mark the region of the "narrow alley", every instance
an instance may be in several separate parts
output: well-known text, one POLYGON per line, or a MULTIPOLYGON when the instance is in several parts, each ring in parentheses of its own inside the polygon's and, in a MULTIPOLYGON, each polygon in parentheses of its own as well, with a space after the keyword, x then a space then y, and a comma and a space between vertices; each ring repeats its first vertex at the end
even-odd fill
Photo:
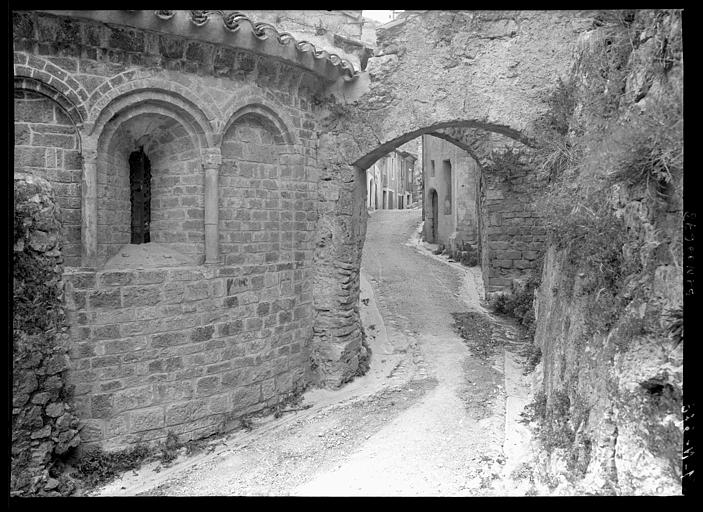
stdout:
POLYGON ((11 426, 9 497, 130 496, 459 496, 682 495, 695 491, 695 405, 684 391, 684 356, 696 334, 683 328, 695 290, 692 267, 695 219, 684 206, 683 97, 683 9, 473 10, 88 10, 12 9, 13 184, 11 426))
POLYGON ((502 347, 485 359, 474 355, 452 327, 452 312, 483 311, 478 299, 481 282, 478 268, 467 269, 436 256, 419 242, 420 210, 378 210, 370 216, 362 266, 361 313, 372 355, 370 372, 338 391, 316 390, 305 393, 303 403, 312 407, 276 418, 255 419, 251 432, 238 431, 212 445, 206 454, 179 457, 168 469, 152 463, 117 480, 98 491, 99 495, 244 495, 367 496, 418 495, 465 496, 509 493, 500 481, 507 468, 515 464, 504 450, 507 420, 513 436, 521 434, 516 419, 525 402, 526 382, 514 356, 504 357, 502 347), (506 360, 513 378, 507 379, 514 396, 506 397, 506 360))

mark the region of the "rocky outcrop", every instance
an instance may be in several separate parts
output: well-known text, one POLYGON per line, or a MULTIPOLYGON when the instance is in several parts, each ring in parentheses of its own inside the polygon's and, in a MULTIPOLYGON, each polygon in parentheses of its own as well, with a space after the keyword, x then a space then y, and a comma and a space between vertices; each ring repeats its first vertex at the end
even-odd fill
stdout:
POLYGON ((608 12, 583 39, 579 61, 568 89, 575 102, 563 148, 568 148, 570 164, 554 171, 563 173, 541 204, 551 206, 552 228, 536 300, 536 342, 544 356, 536 374, 537 398, 532 406, 540 420, 539 435, 543 445, 542 476, 558 493, 635 494, 657 495, 681 493, 683 434, 682 400, 683 390, 683 294, 682 185, 683 179, 681 118, 682 76, 680 11, 608 12), (647 89, 641 86, 643 79, 651 84, 647 89))
POLYGON ((14 189, 13 314, 13 386, 11 476, 11 495, 59 495, 66 483, 50 476, 49 470, 55 457, 63 455, 79 445, 78 420, 73 414, 70 402, 70 390, 66 384, 66 373, 69 367, 65 346, 65 319, 62 301, 63 294, 61 240, 61 223, 53 192, 47 181, 24 174, 15 174, 14 189))

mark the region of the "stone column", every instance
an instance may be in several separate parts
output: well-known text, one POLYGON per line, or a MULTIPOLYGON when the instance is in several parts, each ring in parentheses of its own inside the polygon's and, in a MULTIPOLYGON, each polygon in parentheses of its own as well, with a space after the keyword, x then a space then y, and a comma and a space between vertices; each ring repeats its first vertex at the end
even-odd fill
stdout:
POLYGON ((204 193, 205 240, 205 264, 214 264, 218 263, 219 253, 218 190, 218 181, 219 169, 222 161, 220 148, 208 148, 203 150, 202 155, 205 178, 204 193))
POLYGON ((83 169, 81 187, 82 200, 81 205, 81 244, 82 248, 81 255, 82 266, 87 267, 95 267, 97 264, 98 242, 97 236, 98 232, 98 212, 97 189, 97 148, 89 143, 91 142, 87 140, 83 147, 82 155, 83 159, 83 169))

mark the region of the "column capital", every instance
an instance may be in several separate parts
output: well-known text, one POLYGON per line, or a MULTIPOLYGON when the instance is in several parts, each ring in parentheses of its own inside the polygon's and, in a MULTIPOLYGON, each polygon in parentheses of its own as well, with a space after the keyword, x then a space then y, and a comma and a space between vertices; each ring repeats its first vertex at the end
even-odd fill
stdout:
POLYGON ((220 149, 216 147, 212 148, 203 148, 201 151, 202 164, 204 168, 217 168, 222 162, 222 158, 220 149))

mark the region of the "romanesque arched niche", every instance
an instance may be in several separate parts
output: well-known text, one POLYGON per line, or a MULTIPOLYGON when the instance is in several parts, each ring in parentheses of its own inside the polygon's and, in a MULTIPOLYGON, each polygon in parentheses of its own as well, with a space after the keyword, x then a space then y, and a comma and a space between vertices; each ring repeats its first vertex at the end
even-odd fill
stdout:
MULTIPOLYGON (((221 147, 222 163, 219 180, 220 236, 221 260, 228 265, 256 265, 281 262, 292 263, 296 261, 296 240, 295 231, 305 232, 313 227, 306 224, 308 211, 312 211, 309 182, 302 159, 285 124, 271 109, 262 105, 249 105, 240 109, 231 117, 224 130, 221 147)), ((301 245, 300 250, 307 249, 301 245)))
MULTIPOLYGON (((193 116, 173 102, 167 102, 157 95, 137 95, 130 101, 116 101, 124 106, 102 125, 97 141, 96 162, 97 230, 97 264, 112 268, 151 266, 171 266, 179 264, 202 264, 205 256, 205 234, 204 175, 201 151, 209 145, 203 129, 193 116), (134 163, 137 155, 148 167, 151 180, 143 185, 148 188, 148 201, 144 203, 148 210, 144 216, 149 237, 135 242, 134 231, 135 202, 134 163)), ((101 123, 96 123, 96 132, 101 123)))
MULTIPOLYGON (((257 104, 239 108, 224 126, 221 148, 222 163, 219 178, 219 209, 220 257, 229 275, 240 276, 228 279, 226 285, 227 305, 233 318, 256 315, 244 324, 252 323, 267 330, 266 345, 284 366, 275 369, 277 390, 287 392, 301 385, 309 360, 307 344, 312 335, 312 256, 314 244, 316 193, 316 177, 305 164, 304 150, 292 136, 287 124, 271 108, 257 104)), ((232 332, 241 343, 249 343, 253 354, 262 349, 257 340, 251 341, 251 333, 232 332)), ((226 353, 234 359, 242 355, 236 349, 226 353)), ((270 388, 262 388, 264 399, 269 399, 270 388)))
POLYGON ((62 253, 64 257, 64 264, 68 266, 79 266, 81 253, 81 142, 77 127, 82 121, 72 103, 60 92, 38 80, 18 76, 15 80, 14 97, 14 131, 15 135, 14 162, 14 172, 25 172, 44 178, 52 184, 61 213, 63 238, 62 253))

